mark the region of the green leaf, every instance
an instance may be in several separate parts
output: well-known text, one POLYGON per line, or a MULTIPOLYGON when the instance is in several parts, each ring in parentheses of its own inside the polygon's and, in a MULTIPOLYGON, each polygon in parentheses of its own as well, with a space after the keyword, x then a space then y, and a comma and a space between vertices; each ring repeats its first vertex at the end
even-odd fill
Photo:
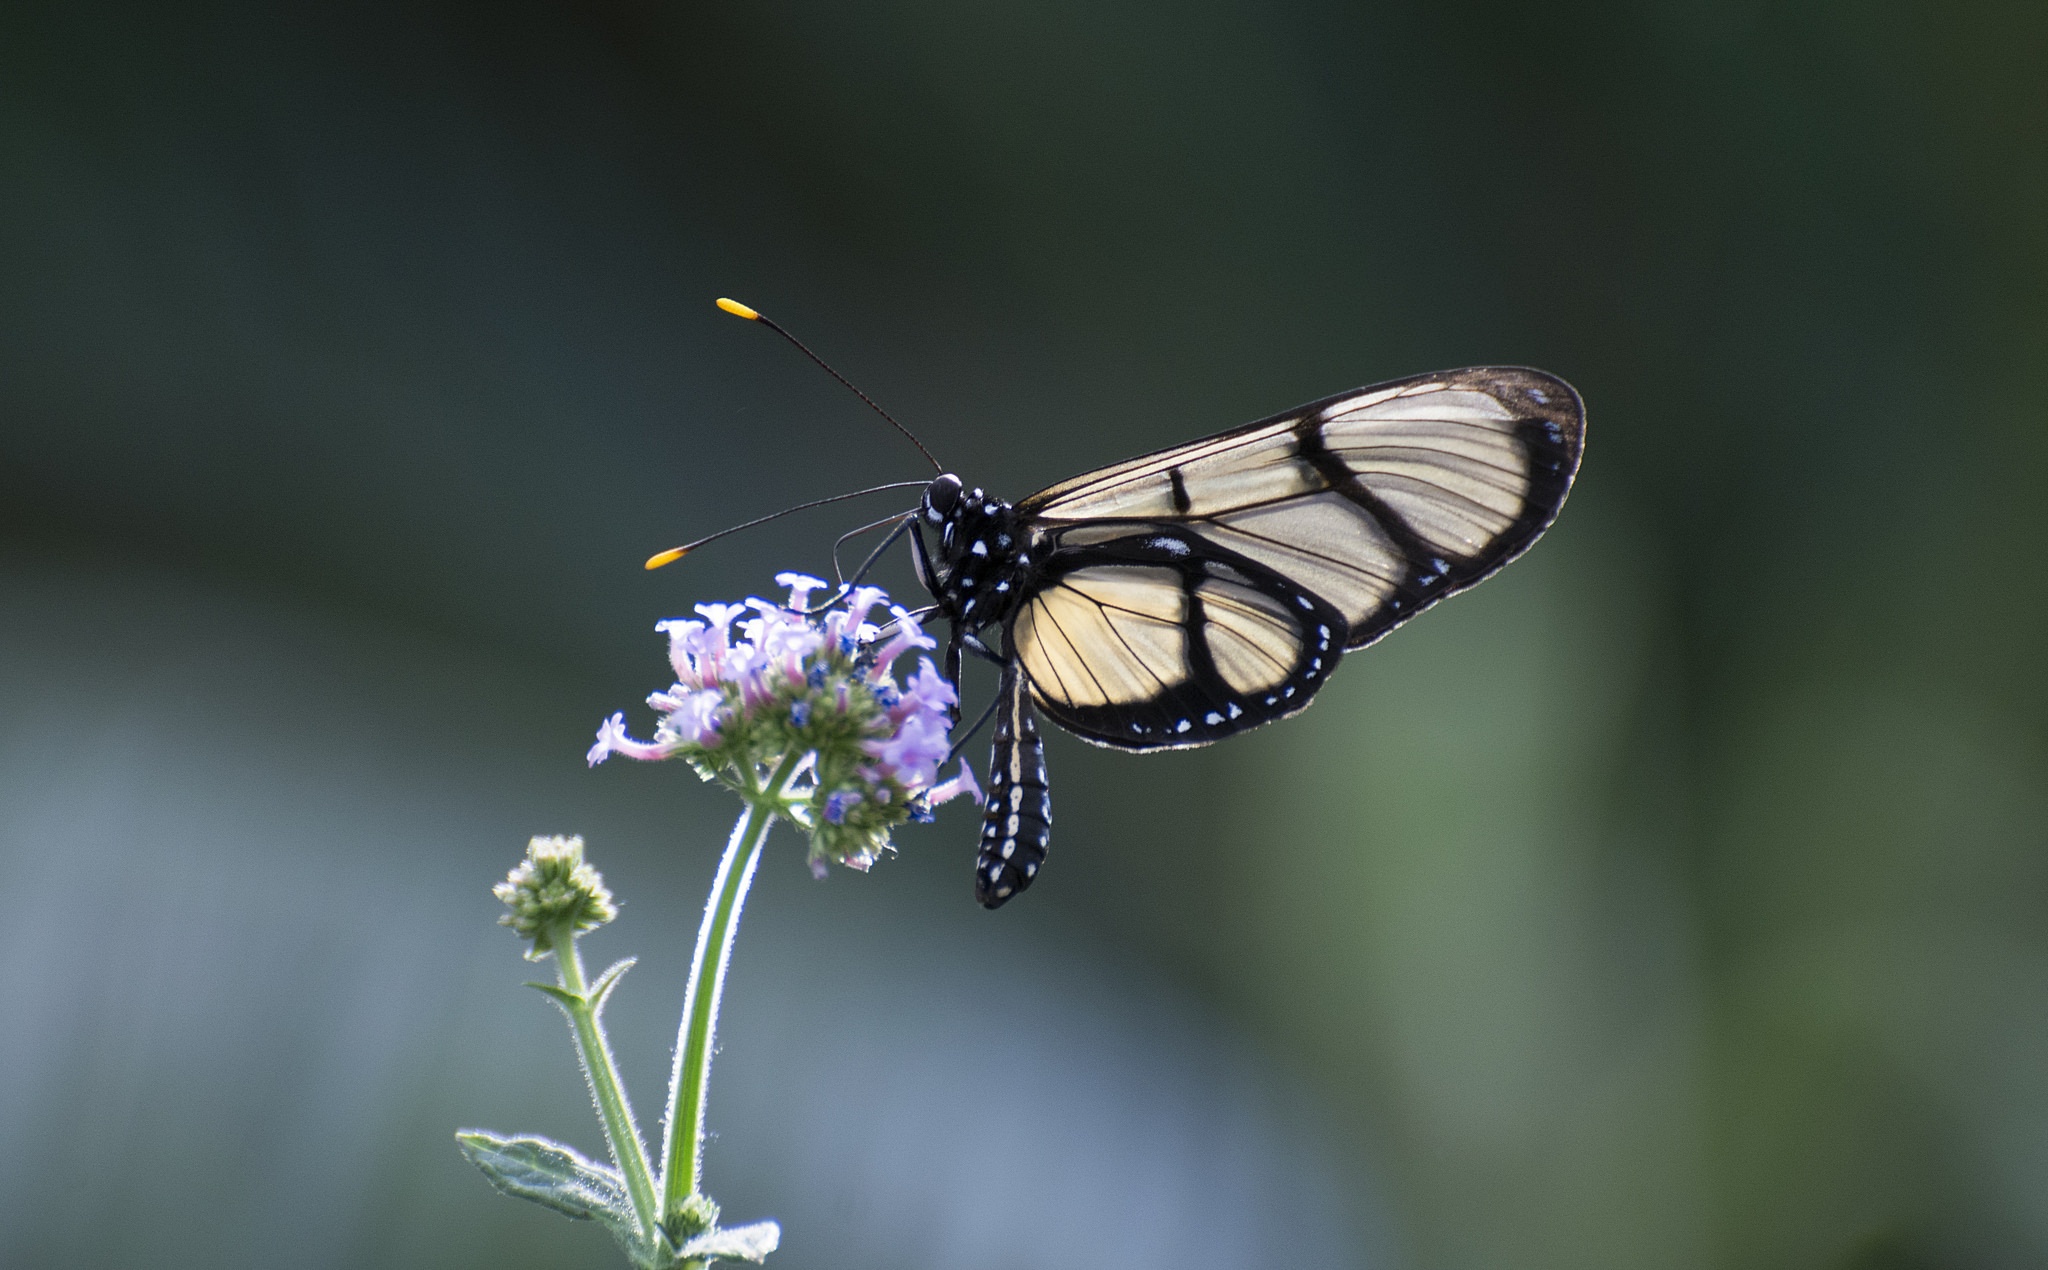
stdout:
POLYGON ((780 1231, 779 1224, 771 1220, 738 1227, 711 1230, 687 1241, 680 1250, 681 1257, 690 1260, 722 1259, 761 1262, 779 1245, 780 1231))
POLYGON ((536 1136, 506 1138, 481 1130, 457 1131, 458 1148, 501 1192, 541 1204, 574 1220, 598 1219, 623 1240, 638 1241, 638 1228, 622 1178, 614 1168, 591 1161, 567 1146, 536 1136))
POLYGON ((541 992, 555 1000, 562 1008, 573 1013, 575 1008, 585 1003, 585 998, 573 993, 558 985, 535 981, 526 981, 523 985, 541 992))
POLYGON ((594 1013, 601 1012, 609 995, 623 975, 637 963, 637 958, 626 958, 614 964, 602 973, 590 987, 588 995, 594 1013))

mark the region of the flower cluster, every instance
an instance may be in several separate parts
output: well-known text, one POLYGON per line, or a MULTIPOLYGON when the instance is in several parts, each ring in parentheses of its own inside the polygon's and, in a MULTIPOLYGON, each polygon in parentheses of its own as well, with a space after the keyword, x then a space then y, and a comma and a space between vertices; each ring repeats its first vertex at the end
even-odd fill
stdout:
POLYGON ((700 619, 674 619, 657 625, 668 637, 675 684, 647 699, 660 715, 652 741, 634 740, 619 713, 602 723, 587 760, 594 766, 614 753, 642 761, 684 757, 707 779, 720 779, 751 796, 764 795, 811 834, 811 867, 822 876, 827 860, 865 870, 889 845, 889 830, 907 819, 929 819, 929 807, 965 793, 980 802, 981 792, 963 763, 951 780, 939 781, 938 768, 948 754, 955 689, 924 655, 904 685, 897 684, 893 664, 907 653, 936 647, 912 613, 888 606, 889 620, 878 626, 867 620, 888 598, 879 587, 855 587, 840 602, 815 613, 808 610, 807 597, 827 584, 803 575, 784 572, 775 579, 791 591, 786 606, 752 598, 738 604, 697 604, 700 619), (781 790, 763 790, 763 780, 794 758, 781 790))
POLYGON ((527 956, 535 961, 555 949, 557 935, 578 936, 611 921, 616 915, 616 905, 600 874, 583 859, 584 843, 580 836, 536 836, 530 840, 526 858, 492 891, 510 910, 498 920, 532 945, 527 956))

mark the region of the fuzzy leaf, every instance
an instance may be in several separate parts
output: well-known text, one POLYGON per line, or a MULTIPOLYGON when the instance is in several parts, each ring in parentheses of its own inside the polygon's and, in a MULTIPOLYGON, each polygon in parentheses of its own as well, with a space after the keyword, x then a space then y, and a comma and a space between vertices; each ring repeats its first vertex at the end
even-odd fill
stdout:
POLYGON ((526 981, 523 985, 541 992, 553 999, 564 1009, 573 1012, 576 1007, 585 1003, 585 998, 577 995, 558 985, 535 981, 526 981))
POLYGON ((625 973, 637 963, 637 958, 626 958, 615 963, 601 974, 590 986, 588 996, 594 1012, 601 1012, 609 996, 625 973))
POLYGON ((710 1230, 687 1241, 680 1251, 683 1258, 691 1260, 722 1259, 761 1262, 779 1245, 780 1231, 779 1224, 770 1220, 739 1227, 710 1230))
POLYGON ((481 1130, 457 1131, 458 1148, 501 1192, 534 1201, 575 1220, 598 1219, 615 1232, 637 1237, 637 1226, 623 1181, 615 1169, 592 1161, 567 1146, 536 1136, 506 1138, 481 1130))

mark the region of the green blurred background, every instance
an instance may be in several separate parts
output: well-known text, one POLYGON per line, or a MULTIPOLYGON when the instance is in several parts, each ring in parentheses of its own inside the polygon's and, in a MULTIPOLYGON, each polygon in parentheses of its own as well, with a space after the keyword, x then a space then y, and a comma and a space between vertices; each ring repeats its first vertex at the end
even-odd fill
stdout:
POLYGON ((810 513, 650 576, 647 552, 786 503, 923 472, 915 453, 785 347, 710 306, 731 293, 783 319, 900 416, 968 480, 1007 494, 1375 379, 1485 361, 1542 365, 1580 387, 1592 422, 1582 480, 1558 526, 1525 561, 1356 658, 1305 717, 1204 753, 1136 758, 1054 742, 1058 837, 1039 887, 993 917, 971 902, 972 815, 952 808, 873 874, 810 881, 792 836, 774 840, 739 948, 711 1109, 710 1187, 735 1219, 782 1218, 785 1267, 2018 1267, 2048 1264, 2048 521, 2048 5, 2013 3, 1123 3, 606 3, 10 6, 0 11, 0 912, 0 1261, 10 1266, 609 1266, 602 1235, 492 1194, 452 1149, 459 1123, 599 1141, 569 1051, 486 893, 532 832, 583 831, 627 908, 590 955, 642 957, 611 1013, 644 1120, 654 1120, 690 937, 730 806, 680 770, 580 762, 595 722, 663 684, 656 620, 811 569, 858 509, 810 513))

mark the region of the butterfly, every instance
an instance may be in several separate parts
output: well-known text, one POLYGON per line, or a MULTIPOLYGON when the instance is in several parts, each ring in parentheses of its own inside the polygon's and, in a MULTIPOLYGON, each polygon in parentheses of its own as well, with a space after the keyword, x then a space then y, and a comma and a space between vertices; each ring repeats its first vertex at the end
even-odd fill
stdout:
POLYGON ((991 760, 975 874, 976 899, 993 910, 1032 885, 1046 857, 1052 820, 1040 715, 1088 742, 1135 753, 1206 745, 1302 711, 1348 652, 1364 647, 1443 598, 1474 585, 1526 550, 1556 517, 1578 470, 1584 439, 1583 404, 1569 384, 1536 369, 1482 367, 1415 376, 1338 394, 1226 432, 1085 473, 1010 504, 945 472, 930 481, 907 519, 916 574, 951 627, 944 672, 957 685, 965 651, 1000 666, 991 760))
MULTIPOLYGON (((937 469, 914 509, 853 532, 896 525, 853 576, 856 582, 900 535, 909 534, 915 573, 950 626, 943 673, 956 686, 965 652, 1000 666, 989 777, 975 871, 976 899, 993 910, 1032 885, 1047 855, 1052 820, 1040 714, 1087 742, 1135 753, 1206 745, 1306 709, 1344 653, 1365 647, 1444 597, 1474 585, 1526 550, 1556 518, 1577 473, 1585 434, 1583 402, 1565 381, 1528 367, 1478 367, 1415 376, 1337 394, 1241 427, 1076 476, 1012 504, 962 483, 902 424, 783 327, 751 307, 723 297, 717 307, 776 332, 907 437, 937 469)), ((712 541, 800 510, 920 483, 913 480, 807 502, 656 555, 646 565, 654 569, 712 541)))

